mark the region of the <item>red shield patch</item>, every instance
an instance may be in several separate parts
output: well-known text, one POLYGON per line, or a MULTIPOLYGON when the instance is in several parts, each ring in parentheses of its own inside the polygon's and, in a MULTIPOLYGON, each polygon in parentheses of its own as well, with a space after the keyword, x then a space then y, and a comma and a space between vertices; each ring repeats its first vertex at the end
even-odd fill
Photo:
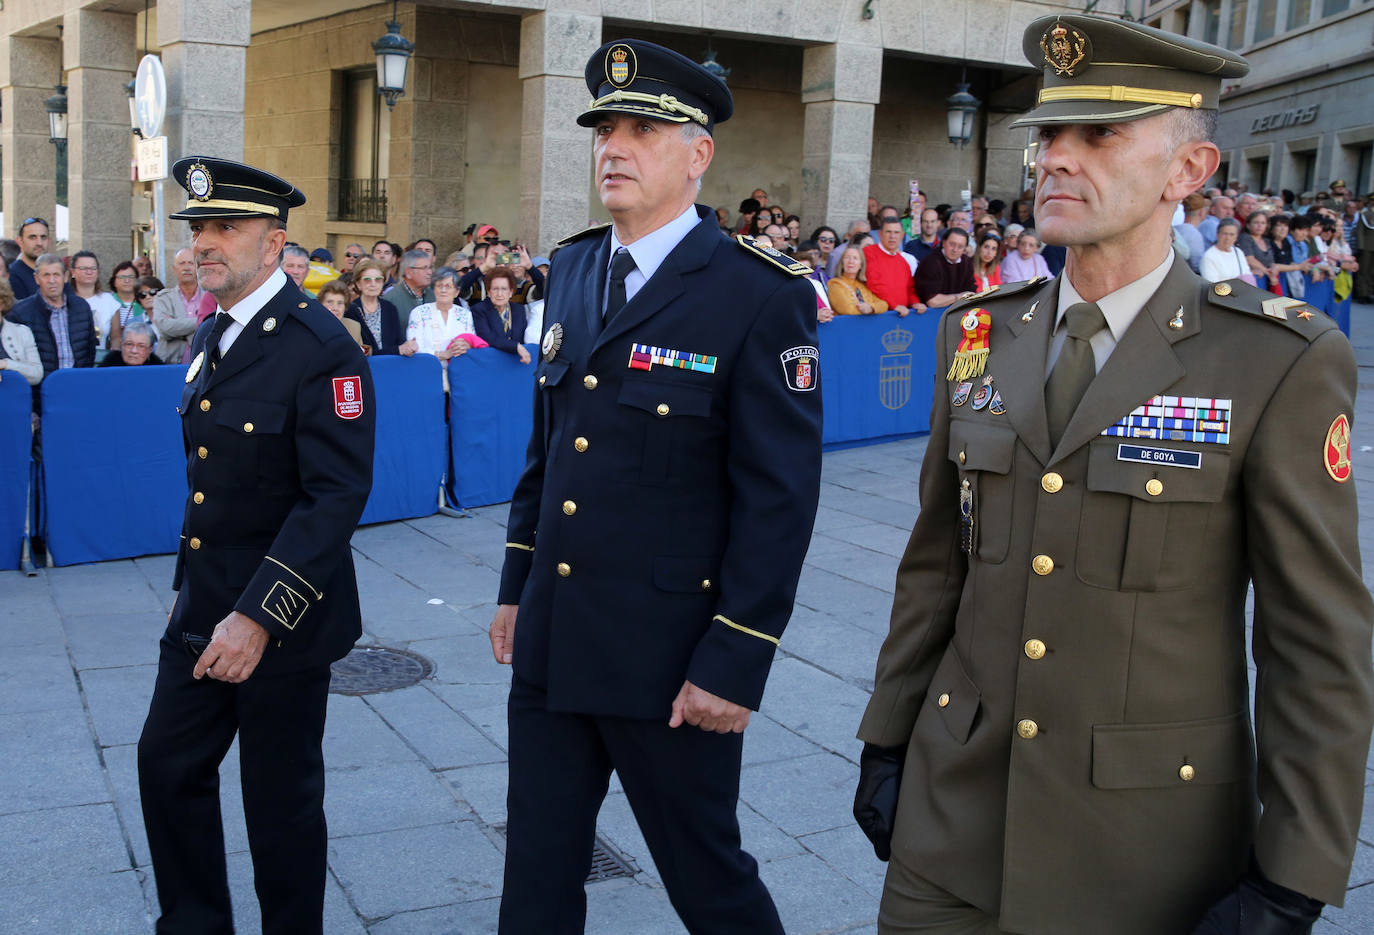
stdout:
POLYGON ((363 412, 362 392, 360 376, 333 377, 334 403, 336 415, 345 420, 351 420, 359 418, 363 412))
POLYGON ((1338 483, 1344 483, 1351 477, 1352 465, 1350 457, 1350 422, 1343 412, 1331 423, 1323 446, 1324 464, 1329 476, 1338 483))

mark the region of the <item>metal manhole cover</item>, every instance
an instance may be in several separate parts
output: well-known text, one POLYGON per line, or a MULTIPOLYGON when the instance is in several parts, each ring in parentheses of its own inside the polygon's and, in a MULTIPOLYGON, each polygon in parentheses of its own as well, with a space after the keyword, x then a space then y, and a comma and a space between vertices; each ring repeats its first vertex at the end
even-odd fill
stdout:
POLYGON ((344 658, 333 663, 329 692, 337 694, 348 695, 360 695, 390 691, 411 686, 433 674, 433 664, 421 655, 410 651, 378 646, 358 645, 344 658))
MULTIPOLYGON (((595 838, 591 866, 584 882, 592 883, 615 878, 632 878, 639 872, 629 857, 623 855, 598 833, 595 838)), ((506 824, 495 824, 492 829, 506 837, 506 824)))

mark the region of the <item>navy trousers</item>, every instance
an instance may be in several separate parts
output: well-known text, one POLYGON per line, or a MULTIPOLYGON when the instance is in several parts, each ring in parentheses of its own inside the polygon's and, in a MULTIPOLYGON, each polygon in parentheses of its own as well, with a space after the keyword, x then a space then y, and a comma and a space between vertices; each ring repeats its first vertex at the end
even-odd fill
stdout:
POLYGON ((542 689, 513 677, 508 710, 509 744, 508 840, 499 930, 502 935, 562 935, 583 932, 586 907, 584 882, 591 865, 597 815, 615 769, 671 901, 689 932, 699 935, 783 935, 775 905, 758 875, 756 860, 742 850, 736 814, 743 735, 710 733, 687 725, 672 730, 662 721, 549 712, 542 689))
POLYGON ((324 784, 322 745, 330 672, 328 665, 282 675, 253 675, 239 685, 192 677, 194 662, 184 649, 164 636, 154 693, 138 748, 140 795, 161 910, 156 930, 161 935, 218 935, 233 931, 219 793, 219 767, 237 732, 239 739, 243 803, 264 935, 308 935, 322 932, 327 836, 323 806, 324 784))

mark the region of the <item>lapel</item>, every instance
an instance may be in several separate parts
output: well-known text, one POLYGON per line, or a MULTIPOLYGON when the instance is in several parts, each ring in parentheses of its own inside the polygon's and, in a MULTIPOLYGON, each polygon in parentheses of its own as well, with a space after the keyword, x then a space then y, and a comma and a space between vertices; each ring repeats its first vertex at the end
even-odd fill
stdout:
POLYGON ((1045 368, 1050 334, 1054 323, 1059 291, 1059 279, 1055 278, 1025 296, 1032 303, 1038 303, 1030 322, 1022 321, 1031 304, 1024 304, 1007 319, 1006 327, 1011 333, 1011 339, 1002 347, 996 347, 997 361, 994 377, 996 386, 1006 404, 1008 419, 1025 445, 1042 464, 1047 463, 1051 452, 1044 398, 1045 368))
POLYGON ((289 299, 293 292, 299 295, 294 283, 288 278, 286 285, 263 306, 250 320, 208 379, 206 389, 222 383, 243 370, 263 356, 262 342, 280 333, 286 319, 294 309, 289 299), (276 324, 270 332, 264 332, 263 323, 269 318, 276 318, 276 324))
MULTIPOLYGON (((652 276, 615 316, 596 341, 596 349, 636 328, 670 303, 684 291, 683 274, 704 267, 724 238, 715 224, 701 221, 703 209, 698 208, 699 221, 672 251, 652 276)), ((608 232, 606 253, 600 255, 603 264, 608 262, 609 236, 608 232)), ((601 306, 598 292, 595 307, 598 317, 601 306)), ((606 273, 602 270, 599 279, 604 286, 606 273)))
POLYGON ((1175 258, 1173 265, 1155 294, 1148 300, 1089 387, 1068 425, 1050 463, 1062 459, 1087 443, 1104 429, 1153 396, 1161 393, 1184 376, 1186 370, 1173 349, 1173 344, 1200 333, 1198 277, 1182 262, 1175 258), (1168 324, 1181 307, 1184 325, 1180 330, 1171 329, 1168 324))
POLYGON ((587 334, 592 337, 589 344, 594 344, 602 329, 602 303, 608 275, 609 255, 611 233, 609 227, 602 235, 599 246, 590 253, 590 268, 584 272, 584 292, 582 306, 587 334))

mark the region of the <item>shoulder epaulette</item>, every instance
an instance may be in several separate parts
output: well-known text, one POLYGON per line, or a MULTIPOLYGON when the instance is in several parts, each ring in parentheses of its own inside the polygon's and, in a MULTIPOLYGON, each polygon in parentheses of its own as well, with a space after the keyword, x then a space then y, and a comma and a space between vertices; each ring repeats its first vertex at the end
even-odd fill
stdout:
POLYGON ((591 234, 601 232, 610 226, 610 222, 605 222, 588 227, 562 239, 557 242, 557 246, 565 246, 577 241, 591 234))
POLYGON ((1335 327, 1335 323, 1329 316, 1300 299, 1278 296, 1238 279, 1216 282, 1206 288, 1206 297, 1210 305, 1234 312, 1265 319, 1283 326, 1311 341, 1335 327))
POLYGON ((812 272, 811 268, 783 254, 770 246, 765 246, 744 235, 740 234, 735 237, 736 242, 751 254, 758 257, 781 270, 793 276, 807 276, 812 272))
POLYGON ((981 292, 966 292, 960 295, 959 299, 945 310, 952 311, 967 304, 986 301, 995 298, 999 299, 1016 294, 1032 287, 1037 287, 1049 281, 1047 277, 1036 277, 1029 280, 1013 283, 1000 285, 994 285, 981 292))
MULTIPOLYGON (((334 326, 337 322, 332 314, 321 305, 312 296, 302 293, 298 296, 292 296, 288 314, 300 322, 322 343, 336 337, 338 329, 334 326)), ((280 331, 280 321, 272 316, 261 321, 262 332, 266 335, 274 334, 280 331)))

